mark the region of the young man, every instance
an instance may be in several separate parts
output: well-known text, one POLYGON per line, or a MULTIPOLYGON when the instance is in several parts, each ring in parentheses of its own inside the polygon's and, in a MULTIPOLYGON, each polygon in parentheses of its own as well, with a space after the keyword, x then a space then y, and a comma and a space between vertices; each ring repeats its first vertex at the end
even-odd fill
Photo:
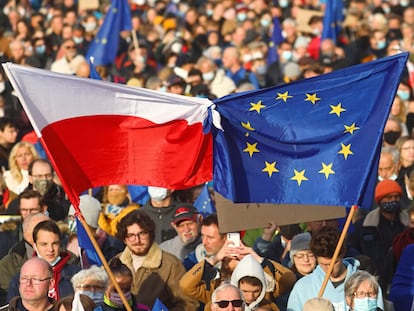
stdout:
POLYGON ((173 255, 166 252, 162 251, 155 241, 155 223, 146 213, 139 209, 127 214, 117 225, 117 237, 126 244, 126 248, 119 256, 120 260, 132 271, 133 277, 133 282, 131 291, 137 301, 150 307, 154 305, 156 298, 159 298, 169 310, 195 310, 198 302, 185 296, 177 285, 178 280, 184 275, 185 270, 180 260, 173 255))
MULTIPOLYGON (((66 251, 60 251, 62 238, 59 228, 55 222, 51 220, 47 220, 39 223, 33 228, 33 247, 37 256, 47 261, 52 266, 54 282, 54 286, 49 292, 49 296, 57 301, 61 298, 74 294, 74 292, 71 281, 73 275, 80 271, 80 267, 70 263, 78 263, 76 256, 66 251)), ((17 275, 11 280, 8 295, 8 300, 18 295, 18 280, 19 276, 17 275)))
POLYGON ((9 169, 9 158, 10 152, 16 141, 18 133, 18 129, 17 125, 13 120, 6 117, 1 117, 0 120, 0 168, 2 172, 9 169))

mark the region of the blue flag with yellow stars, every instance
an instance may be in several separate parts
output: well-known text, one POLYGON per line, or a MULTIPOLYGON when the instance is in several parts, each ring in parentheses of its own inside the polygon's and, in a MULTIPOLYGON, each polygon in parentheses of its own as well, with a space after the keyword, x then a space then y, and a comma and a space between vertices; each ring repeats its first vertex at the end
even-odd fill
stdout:
POLYGON ((202 217, 205 217, 212 214, 217 213, 215 206, 210 194, 208 187, 208 183, 205 183, 202 190, 197 198, 194 202, 194 206, 198 212, 200 214, 204 216, 202 217))
POLYGON ((343 0, 327 0, 326 5, 325 12, 323 20, 323 29, 321 39, 323 40, 328 38, 331 39, 336 43, 342 27, 342 23, 344 18, 343 12, 344 8, 343 0))
POLYGON ((317 205, 370 207, 372 200, 384 127, 398 86, 401 74, 408 57, 408 53, 402 53, 368 63, 347 68, 316 77, 265 89, 229 95, 215 100, 216 108, 220 115, 223 130, 215 129, 213 146, 214 154, 213 181, 214 189, 228 199, 236 203, 310 204, 317 205))
POLYGON ((127 0, 112 0, 111 5, 105 17, 105 19, 93 41, 91 42, 86 55, 86 59, 94 58, 94 66, 103 65, 108 65, 113 63, 115 59, 118 47, 120 32, 124 30, 132 30, 130 8, 127 0))

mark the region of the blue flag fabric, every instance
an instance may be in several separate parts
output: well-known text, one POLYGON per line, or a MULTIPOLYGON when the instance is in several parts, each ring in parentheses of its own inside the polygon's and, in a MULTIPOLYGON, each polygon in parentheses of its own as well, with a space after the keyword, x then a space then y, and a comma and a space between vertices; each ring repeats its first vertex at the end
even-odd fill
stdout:
POLYGON ((327 0, 326 5, 325 12, 323 20, 323 29, 321 38, 322 40, 327 39, 331 39, 336 43, 340 32, 342 27, 342 23, 344 18, 343 9, 343 0, 327 0))
POLYGON ((208 187, 208 183, 205 183, 202 190, 197 198, 194 203, 194 206, 198 212, 199 213, 205 217, 206 216, 216 213, 216 209, 212 200, 208 187))
POLYGON ((96 36, 89 46, 86 56, 87 59, 94 58, 94 65, 108 65, 113 63, 115 59, 117 51, 120 31, 132 29, 130 9, 127 0, 112 0, 112 4, 107 13, 105 19, 96 36))
POLYGON ((371 207, 383 131, 399 82, 401 74, 407 60, 408 54, 402 53, 372 62, 347 68, 313 78, 266 89, 230 95, 214 101, 221 116, 221 123, 224 131, 216 129, 214 135, 213 181, 215 190, 228 199, 238 203, 308 204, 314 205, 371 207))
POLYGON ((267 58, 267 64, 270 64, 269 65, 278 60, 278 55, 276 49, 276 48, 284 39, 282 35, 282 32, 280 23, 278 17, 273 18, 273 30, 271 40, 269 43, 269 48, 267 58))
POLYGON ((128 191, 130 195, 131 199, 131 201, 137 203, 141 205, 144 205, 150 198, 149 194, 148 193, 148 187, 146 186, 132 185, 128 185, 128 191))
POLYGON ((90 78, 93 79, 98 80, 102 80, 102 78, 97 71, 95 65, 93 64, 95 63, 90 60, 92 59, 88 59, 88 61, 90 69, 90 78))
POLYGON ((152 311, 168 311, 168 308, 163 304, 159 298, 157 298, 153 306, 152 311))
POLYGON ((102 266, 102 262, 99 257, 93 245, 82 224, 79 220, 80 219, 76 218, 76 224, 78 239, 78 243, 80 248, 84 249, 85 252, 87 256, 89 263, 92 265, 102 266))

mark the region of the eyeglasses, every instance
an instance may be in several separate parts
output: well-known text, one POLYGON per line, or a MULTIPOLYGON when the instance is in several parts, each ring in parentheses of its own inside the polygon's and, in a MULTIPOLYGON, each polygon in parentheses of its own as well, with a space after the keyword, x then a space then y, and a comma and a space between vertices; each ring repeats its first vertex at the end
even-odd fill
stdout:
POLYGON ((53 178, 53 174, 52 173, 48 173, 46 174, 40 174, 32 175, 33 178, 38 179, 51 179, 53 178))
POLYGON ((39 285, 43 282, 51 279, 53 277, 49 277, 42 279, 37 278, 21 277, 19 280, 20 284, 25 284, 25 285, 30 283, 30 282, 34 285, 39 285))
POLYGON ((233 300, 229 301, 227 300, 223 300, 215 302, 220 308, 225 308, 231 303, 233 307, 242 307, 243 303, 243 300, 237 299, 239 300, 233 300))
POLYGON ((358 291, 353 294, 355 298, 362 299, 366 297, 370 298, 374 298, 377 297, 377 293, 372 291, 366 292, 360 291, 358 291))
POLYGON ((129 241, 133 241, 137 238, 141 239, 139 240, 147 239, 149 234, 149 232, 145 231, 141 231, 143 232, 133 233, 127 233, 126 238, 129 241))
POLYGON ((315 257, 313 253, 309 252, 310 253, 298 253, 294 255, 294 257, 300 260, 304 259, 306 257, 308 259, 314 259, 315 257))

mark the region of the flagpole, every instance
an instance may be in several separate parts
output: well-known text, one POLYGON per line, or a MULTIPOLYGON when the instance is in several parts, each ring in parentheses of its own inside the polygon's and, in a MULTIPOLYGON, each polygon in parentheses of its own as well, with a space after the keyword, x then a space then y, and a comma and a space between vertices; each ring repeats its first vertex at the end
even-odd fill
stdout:
POLYGON ((323 295, 332 272, 336 261, 343 244, 352 219, 354 214, 358 207, 354 204, 351 208, 342 231, 335 250, 334 254, 332 258, 328 269, 318 295, 319 299, 323 295))
MULTIPOLYGON (((80 221, 86 232, 90 240, 102 263, 108 275, 116 290, 120 296, 123 303, 127 311, 132 311, 130 306, 112 272, 105 257, 102 252, 99 245, 96 240, 89 226, 85 220, 79 206, 80 201, 75 199, 72 192, 69 198, 75 210, 75 216, 80 221)), ((59 178, 65 191, 67 189, 65 181, 54 161, 52 156, 47 146, 42 137, 39 137, 39 141, 40 141, 43 147, 59 178)))

